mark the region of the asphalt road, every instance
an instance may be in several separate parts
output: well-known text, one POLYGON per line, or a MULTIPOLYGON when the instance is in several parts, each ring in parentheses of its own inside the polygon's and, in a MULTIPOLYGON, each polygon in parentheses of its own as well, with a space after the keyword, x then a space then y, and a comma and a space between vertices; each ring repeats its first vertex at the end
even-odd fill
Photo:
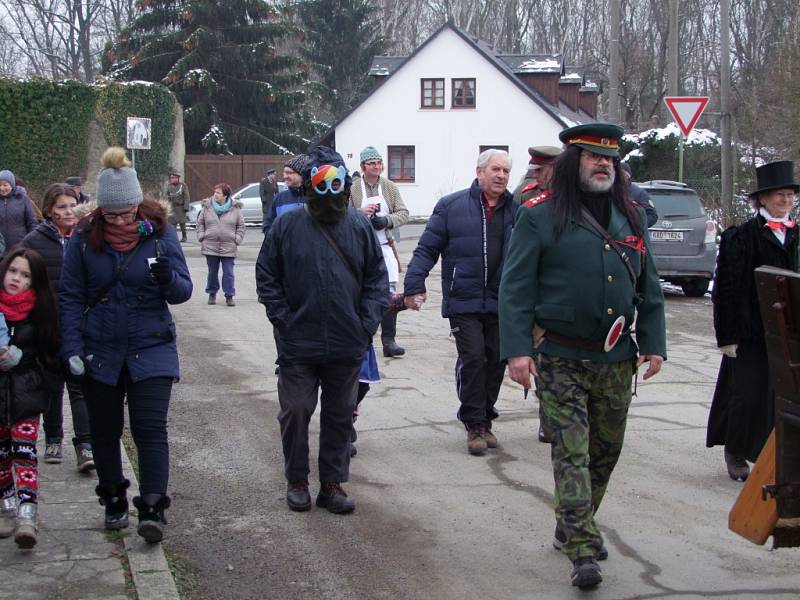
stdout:
MULTIPOLYGON (((192 598, 225 599, 270 598, 381 599, 414 598, 549 599, 581 596, 569 583, 570 562, 550 546, 554 525, 549 447, 537 442, 537 409, 533 394, 525 402, 521 388, 506 378, 497 404, 501 415, 494 426, 501 447, 482 458, 467 455, 464 430, 455 417, 457 408, 453 380, 455 348, 439 311, 438 268, 431 275, 429 301, 420 313, 403 312, 398 319, 398 340, 408 351, 403 359, 378 358, 383 381, 367 395, 359 422, 358 456, 351 463, 351 480, 345 487, 358 504, 354 514, 339 517, 315 508, 310 513, 293 513, 285 506, 272 331, 254 291, 254 265, 262 237, 258 229, 249 228, 236 265, 237 307, 206 306, 204 261, 195 242, 184 245, 195 284, 192 301, 176 307, 183 380, 174 387, 170 419, 172 506, 166 548, 188 564, 198 587, 192 598)), ((771 550, 753 545, 727 531, 727 514, 741 486, 726 477, 721 448, 705 449, 705 425, 719 362, 713 339, 710 298, 688 299, 676 290, 667 290, 669 359, 659 377, 640 383, 630 414, 626 444, 598 517, 611 556, 603 565, 604 582, 592 598, 798 598, 800 549, 771 550)), ((404 227, 400 250, 406 265, 421 227, 404 227)), ((312 495, 317 491, 314 438, 319 426, 318 413, 312 421, 312 495)))

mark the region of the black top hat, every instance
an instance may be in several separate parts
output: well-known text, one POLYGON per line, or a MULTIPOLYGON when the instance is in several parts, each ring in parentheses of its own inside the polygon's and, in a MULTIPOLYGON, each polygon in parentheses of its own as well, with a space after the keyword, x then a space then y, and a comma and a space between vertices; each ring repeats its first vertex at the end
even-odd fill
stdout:
POLYGON ((800 191, 800 184, 794 181, 794 165, 793 161, 775 161, 756 168, 757 185, 757 189, 748 195, 752 197, 760 193, 780 189, 792 189, 796 192, 800 191))

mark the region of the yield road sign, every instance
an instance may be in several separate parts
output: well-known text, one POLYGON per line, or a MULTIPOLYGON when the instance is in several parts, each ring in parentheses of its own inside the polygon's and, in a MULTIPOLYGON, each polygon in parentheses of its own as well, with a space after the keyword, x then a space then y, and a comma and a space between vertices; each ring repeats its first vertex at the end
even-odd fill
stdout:
POLYGON ((688 136, 705 108, 709 101, 709 97, 677 97, 665 97, 664 100, 673 118, 679 127, 684 136, 688 136))

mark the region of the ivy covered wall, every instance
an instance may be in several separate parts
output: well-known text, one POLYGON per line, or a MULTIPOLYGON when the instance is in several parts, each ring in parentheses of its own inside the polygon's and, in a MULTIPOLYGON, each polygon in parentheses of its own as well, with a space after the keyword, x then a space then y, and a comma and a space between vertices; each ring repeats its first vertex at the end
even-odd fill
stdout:
POLYGON ((145 83, 108 83, 89 85, 73 81, 58 82, 36 79, 25 81, 0 78, 0 169, 9 169, 24 181, 33 198, 40 199, 46 186, 74 175, 86 176, 97 165, 87 165, 90 142, 125 146, 127 116, 151 118, 151 150, 136 151, 136 166, 143 188, 155 191, 160 189, 171 168, 171 156, 175 134, 175 119, 178 105, 173 95, 164 87, 145 83), (101 124, 103 140, 89 140, 89 124, 93 117, 101 124))

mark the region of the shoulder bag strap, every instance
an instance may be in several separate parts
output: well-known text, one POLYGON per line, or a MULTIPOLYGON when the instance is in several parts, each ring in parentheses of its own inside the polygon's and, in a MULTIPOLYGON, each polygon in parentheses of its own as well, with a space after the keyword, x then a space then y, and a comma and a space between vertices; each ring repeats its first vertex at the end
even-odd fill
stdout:
POLYGON ((583 216, 602 236, 606 241, 615 251, 625 266, 627 270, 633 286, 635 290, 637 287, 637 278, 634 270, 627 255, 619 249, 617 242, 613 239, 611 235, 594 217, 586 208, 582 208, 581 211, 583 216))
POLYGON ((319 228, 326 239, 347 267, 354 279, 360 289, 361 283, 361 279, 352 263, 346 256, 324 225, 320 225, 319 228))

